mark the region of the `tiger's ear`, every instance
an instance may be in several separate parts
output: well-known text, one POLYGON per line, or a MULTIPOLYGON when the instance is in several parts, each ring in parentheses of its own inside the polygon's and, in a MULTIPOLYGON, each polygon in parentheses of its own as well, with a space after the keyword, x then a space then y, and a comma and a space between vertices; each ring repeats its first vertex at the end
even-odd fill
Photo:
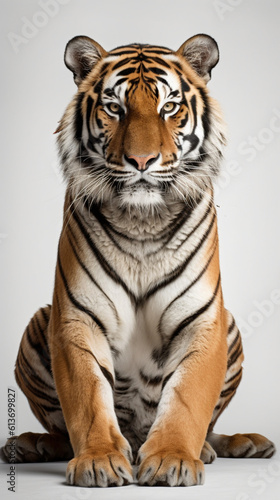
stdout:
POLYGON ((107 52, 96 42, 90 38, 86 36, 76 36, 67 43, 64 55, 64 61, 67 67, 73 72, 75 82, 78 86, 81 82, 91 70, 98 60, 107 55, 107 52))
POLYGON ((206 84, 210 80, 211 76, 211 71, 213 67, 215 67, 218 62, 219 58, 219 51, 218 46, 215 40, 211 37, 207 35, 203 34, 199 34, 190 38, 182 44, 177 53, 183 56, 196 72, 199 76, 203 78, 206 84))

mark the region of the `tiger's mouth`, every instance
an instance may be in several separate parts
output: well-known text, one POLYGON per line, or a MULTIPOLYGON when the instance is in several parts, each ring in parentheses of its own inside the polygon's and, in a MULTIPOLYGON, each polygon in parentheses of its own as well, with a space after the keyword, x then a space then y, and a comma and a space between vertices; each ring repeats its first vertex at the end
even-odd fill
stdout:
POLYGON ((120 201, 122 205, 133 206, 143 206, 160 205, 164 204, 164 191, 166 190, 166 186, 154 185, 146 179, 142 178, 131 184, 126 183, 118 187, 116 191, 117 196, 120 201))
POLYGON ((178 177, 182 160, 176 158, 176 162, 162 166, 159 161, 152 162, 147 169, 143 170, 137 169, 131 165, 127 165, 122 168, 118 165, 113 166, 112 164, 108 166, 111 170, 110 174, 114 191, 114 195, 119 202, 124 206, 152 207, 165 205, 168 201, 171 195, 172 199, 180 200, 184 200, 188 189, 185 184, 186 178, 180 180, 178 186, 178 177))
POLYGON ((124 168, 120 169, 120 167, 112 164, 107 164, 107 168, 111 169, 111 174, 112 178, 116 179, 121 180, 130 184, 136 185, 140 183, 150 185, 158 185, 163 182, 172 182, 178 170, 180 163, 179 159, 176 163, 163 167, 159 166, 155 169, 149 169, 142 171, 134 169, 134 170, 124 168))
POLYGON ((179 154, 170 154, 169 156, 171 157, 169 161, 164 160, 161 153, 152 153, 154 154, 142 155, 132 155, 128 156, 124 154, 120 162, 116 162, 106 161, 106 167, 111 170, 111 174, 113 178, 116 178, 132 184, 137 184, 140 180, 144 181, 148 184, 156 185, 163 181, 167 182, 172 181, 174 173, 176 172, 180 164, 179 154))
POLYGON ((83 173, 80 177, 80 182, 76 184, 76 194, 82 192, 91 199, 99 203, 105 202, 110 204, 114 200, 119 206, 130 210, 133 206, 140 209, 161 207, 177 202, 187 203, 190 198, 196 198, 198 192, 202 192, 209 185, 209 176, 199 168, 195 161, 191 162, 191 168, 184 155, 174 161, 163 165, 159 159, 151 164, 144 170, 138 169, 131 164, 122 165, 116 162, 107 162, 102 155, 89 156, 83 166, 83 173))

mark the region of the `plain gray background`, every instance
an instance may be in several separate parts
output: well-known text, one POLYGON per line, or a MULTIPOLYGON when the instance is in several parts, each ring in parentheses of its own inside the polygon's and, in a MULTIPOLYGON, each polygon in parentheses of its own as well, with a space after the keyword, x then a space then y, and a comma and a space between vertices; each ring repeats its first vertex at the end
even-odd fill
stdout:
MULTIPOLYGON (((219 224, 222 281, 226 306, 233 312, 243 333, 245 357, 243 381, 232 403, 218 422, 216 430, 223 433, 259 432, 269 436, 280 448, 279 409, 280 284, 279 261, 279 218, 280 212, 279 179, 280 98, 279 93, 279 33, 280 7, 279 0, 129 0, 29 0, 1 1, 1 134, 2 144, 0 213, 1 293, 1 330, 0 445, 5 441, 7 434, 7 388, 15 386, 13 370, 21 335, 29 319, 40 306, 51 302, 58 240, 61 226, 64 189, 57 162, 54 131, 65 108, 76 90, 71 74, 63 64, 63 55, 66 42, 75 35, 87 35, 95 39, 108 50, 120 45, 135 42, 163 45, 176 49, 189 37, 198 33, 207 33, 216 39, 220 48, 220 62, 213 72, 209 86, 211 94, 221 103, 228 126, 229 140, 221 177, 215 190, 219 224)), ((239 468, 245 474, 240 492, 246 491, 250 498, 275 499, 271 492, 280 487, 280 462, 276 455, 274 472, 265 481, 265 493, 250 484, 250 474, 259 475, 259 460, 251 463, 239 461, 239 468)), ((40 431, 41 427, 29 409, 26 399, 18 389, 17 410, 17 432, 40 431)), ((230 487, 224 497, 239 500, 237 492, 230 487)), ((228 472, 228 481, 235 483, 237 476, 228 472)), ((211 467, 207 469, 206 482, 211 482, 211 467)), ((5 479, 1 478, 1 491, 6 492, 5 479)), ((219 478, 218 461, 215 469, 219 478)), ((63 473, 58 482, 63 482, 63 473)))

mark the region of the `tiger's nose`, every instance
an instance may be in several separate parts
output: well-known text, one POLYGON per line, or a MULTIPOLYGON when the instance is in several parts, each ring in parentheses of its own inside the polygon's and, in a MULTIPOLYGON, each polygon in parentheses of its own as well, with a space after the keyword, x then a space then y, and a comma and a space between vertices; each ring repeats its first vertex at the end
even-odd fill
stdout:
POLYGON ((136 155, 131 155, 129 156, 125 155, 125 159, 138 170, 140 171, 144 171, 148 169, 151 164, 159 157, 157 156, 152 154, 147 156, 143 155, 138 156, 136 155))

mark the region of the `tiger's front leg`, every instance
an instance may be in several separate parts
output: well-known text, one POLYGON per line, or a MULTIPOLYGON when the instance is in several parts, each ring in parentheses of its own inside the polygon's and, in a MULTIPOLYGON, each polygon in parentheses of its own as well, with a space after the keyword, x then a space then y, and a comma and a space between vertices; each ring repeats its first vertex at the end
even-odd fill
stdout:
POLYGON ((226 370, 226 355, 227 349, 225 340, 221 335, 217 335, 217 325, 214 325, 201 333, 179 364, 177 368, 165 385, 159 405, 157 417, 148 435, 147 441, 140 448, 138 457, 140 464, 138 474, 139 483, 151 485, 188 486, 204 483, 204 467, 200 457, 213 411, 222 387, 226 370))
POLYGON ((83 486, 98 486, 105 487, 111 485, 120 486, 132 482, 131 452, 129 444, 121 434, 114 410, 112 387, 114 381, 113 368, 110 350, 106 339, 96 324, 89 319, 78 318, 64 322, 56 316, 57 319, 52 318, 51 331, 51 344, 52 366, 56 386, 74 453, 74 457, 68 464, 66 476, 68 484, 83 486))

